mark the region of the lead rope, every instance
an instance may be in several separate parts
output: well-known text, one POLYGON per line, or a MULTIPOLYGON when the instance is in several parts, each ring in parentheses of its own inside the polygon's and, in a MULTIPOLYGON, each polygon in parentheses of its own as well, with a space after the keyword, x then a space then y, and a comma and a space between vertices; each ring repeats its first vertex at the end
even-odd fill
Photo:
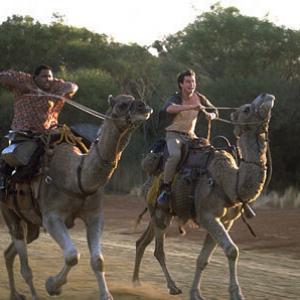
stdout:
POLYGON ((207 138, 206 138, 210 144, 211 132, 211 120, 208 120, 207 127, 207 138))
POLYGON ((108 119, 110 119, 110 117, 104 114, 98 112, 81 104, 63 96, 61 96, 54 94, 45 92, 40 89, 37 90, 33 89, 31 90, 34 92, 36 92, 36 94, 26 94, 26 96, 45 96, 54 98, 62 100, 72 106, 82 111, 94 116, 103 120, 108 119))
MULTIPOLYGON (((256 236, 256 235, 253 229, 249 223, 247 221, 244 215, 244 212, 242 212, 241 215, 242 220, 246 225, 250 232, 255 238, 256 236)), ((244 204, 243 205, 244 207, 244 204)))

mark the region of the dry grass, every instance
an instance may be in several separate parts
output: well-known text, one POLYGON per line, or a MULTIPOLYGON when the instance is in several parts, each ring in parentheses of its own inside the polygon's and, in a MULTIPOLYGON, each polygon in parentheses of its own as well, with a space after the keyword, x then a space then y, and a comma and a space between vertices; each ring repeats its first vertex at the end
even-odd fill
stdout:
POLYGON ((277 192, 273 191, 268 193, 269 194, 264 194, 260 196, 256 203, 256 207, 262 207, 283 208, 300 208, 300 191, 297 189, 293 187, 289 187, 282 193, 277 192))
MULTIPOLYGON (((260 208, 264 207, 279 208, 281 209, 286 208, 300 208, 300 191, 294 187, 290 187, 285 190, 286 191, 279 193, 281 192, 272 191, 266 194, 266 193, 262 194, 257 200, 255 204, 256 207, 260 207, 260 208)), ((143 193, 142 192, 142 187, 135 187, 130 190, 130 195, 135 196, 141 197, 143 193)))

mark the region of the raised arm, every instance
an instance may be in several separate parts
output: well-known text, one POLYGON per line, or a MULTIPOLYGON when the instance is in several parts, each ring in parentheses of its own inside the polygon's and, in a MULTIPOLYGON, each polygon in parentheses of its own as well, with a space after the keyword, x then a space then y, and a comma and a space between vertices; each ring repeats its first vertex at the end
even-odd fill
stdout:
POLYGON ((0 85, 11 90, 17 90, 23 92, 29 91, 28 90, 29 85, 30 87, 30 82, 32 85, 32 79, 31 75, 26 73, 14 71, 12 70, 9 70, 5 71, 1 71, 0 74, 0 85))
POLYGON ((70 97, 74 96, 78 89, 78 85, 72 82, 55 79, 54 82, 54 87, 52 93, 53 93, 60 96, 70 97))

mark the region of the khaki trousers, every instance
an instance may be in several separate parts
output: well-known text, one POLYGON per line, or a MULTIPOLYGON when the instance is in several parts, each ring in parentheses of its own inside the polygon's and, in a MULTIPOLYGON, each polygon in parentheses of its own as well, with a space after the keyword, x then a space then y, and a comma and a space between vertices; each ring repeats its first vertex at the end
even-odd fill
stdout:
POLYGON ((166 141, 169 154, 169 156, 166 162, 164 169, 164 183, 167 184, 171 183, 174 177, 179 161, 180 163, 182 149, 182 145, 186 142, 190 141, 191 139, 189 136, 175 132, 169 132, 167 131, 166 137, 166 141))

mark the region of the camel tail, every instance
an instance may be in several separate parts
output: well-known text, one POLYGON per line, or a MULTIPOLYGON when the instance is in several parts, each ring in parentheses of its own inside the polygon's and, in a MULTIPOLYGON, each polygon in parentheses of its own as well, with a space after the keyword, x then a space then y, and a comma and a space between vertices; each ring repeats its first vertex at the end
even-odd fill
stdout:
POLYGON ((141 212, 136 220, 135 225, 135 229, 137 228, 141 221, 144 215, 148 210, 148 209, 147 205, 142 212, 141 212))

